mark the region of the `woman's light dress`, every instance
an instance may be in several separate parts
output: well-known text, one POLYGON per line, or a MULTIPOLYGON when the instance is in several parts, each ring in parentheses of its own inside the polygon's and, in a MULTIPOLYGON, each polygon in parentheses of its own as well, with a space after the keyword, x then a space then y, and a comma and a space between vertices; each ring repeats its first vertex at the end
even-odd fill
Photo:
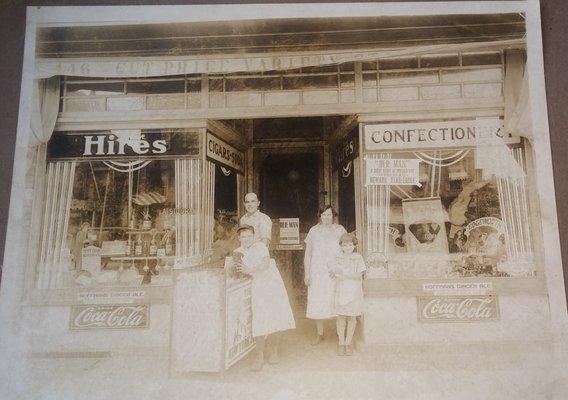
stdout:
POLYGON ((326 225, 321 223, 311 228, 305 240, 305 242, 311 246, 311 258, 309 262, 310 268, 310 284, 308 287, 308 293, 306 317, 312 319, 326 319, 335 317, 334 306, 334 282, 330 276, 328 267, 330 263, 341 250, 339 243, 340 238, 346 231, 341 225, 335 224, 326 225))

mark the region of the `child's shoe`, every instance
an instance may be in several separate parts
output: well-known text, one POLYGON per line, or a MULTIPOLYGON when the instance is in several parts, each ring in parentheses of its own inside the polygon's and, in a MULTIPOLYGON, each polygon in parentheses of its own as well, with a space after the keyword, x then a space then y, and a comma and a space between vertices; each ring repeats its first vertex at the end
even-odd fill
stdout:
POLYGON ((352 345, 348 345, 344 346, 345 348, 345 355, 349 356, 353 355, 353 349, 352 345))
POLYGON ((338 345, 337 350, 337 355, 340 356, 344 356, 346 353, 346 346, 344 345, 338 345))
POLYGON ((319 344, 320 343, 324 340, 324 336, 319 334, 317 334, 317 335, 314 339, 311 344, 314 346, 319 344))

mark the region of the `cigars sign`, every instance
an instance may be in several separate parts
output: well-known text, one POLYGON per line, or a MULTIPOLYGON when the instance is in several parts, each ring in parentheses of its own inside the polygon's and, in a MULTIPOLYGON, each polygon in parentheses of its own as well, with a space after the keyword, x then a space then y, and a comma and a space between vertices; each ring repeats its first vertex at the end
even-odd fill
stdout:
POLYGON ((206 157, 213 162, 230 168, 240 173, 244 173, 244 154, 240 151, 212 134, 208 132, 206 142, 206 157))
POLYGON ((105 329, 124 329, 147 328, 149 325, 149 304, 125 305, 77 305, 71 307, 70 320, 70 330, 105 329))
POLYGON ((481 295, 477 296, 430 296, 417 298, 418 308, 418 319, 422 322, 472 322, 495 321, 500 319, 498 300, 496 296, 488 295, 481 295))

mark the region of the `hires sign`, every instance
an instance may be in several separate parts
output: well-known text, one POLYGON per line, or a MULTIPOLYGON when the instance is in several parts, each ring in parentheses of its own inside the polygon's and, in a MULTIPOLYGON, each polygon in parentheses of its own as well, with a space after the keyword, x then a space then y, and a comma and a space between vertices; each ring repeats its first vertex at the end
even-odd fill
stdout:
POLYGON ((60 160, 109 159, 144 159, 163 158, 175 156, 183 157, 198 156, 200 152, 200 145, 199 132, 180 130, 155 131, 135 129, 125 129, 101 132, 97 131, 83 132, 79 133, 73 132, 55 132, 48 144, 48 160, 60 160))
POLYGON ((99 329, 120 329, 147 328, 149 325, 149 304, 140 304, 138 305, 77 305, 71 307, 70 318, 70 330, 76 330, 99 329))
POLYGON ((417 298, 418 312, 418 320, 422 322, 473 322, 492 321, 499 320, 500 316, 497 296, 488 295, 486 296, 454 296, 420 297, 417 298))
POLYGON ((152 141, 146 140, 142 134, 139 138, 121 138, 115 135, 103 135, 88 135, 84 136, 84 145, 83 156, 118 155, 126 155, 125 147, 129 149, 128 153, 133 152, 139 155, 154 154, 154 155, 167 153, 167 144, 165 139, 160 139, 152 141))

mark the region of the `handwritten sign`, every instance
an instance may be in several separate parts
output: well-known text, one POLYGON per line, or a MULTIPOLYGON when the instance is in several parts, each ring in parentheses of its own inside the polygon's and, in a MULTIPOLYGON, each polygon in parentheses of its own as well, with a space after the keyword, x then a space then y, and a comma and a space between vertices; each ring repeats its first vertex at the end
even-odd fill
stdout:
POLYGON ((299 218, 279 218, 279 244, 300 244, 299 222, 299 218))
POLYGON ((421 322, 473 322, 494 321, 500 318, 497 296, 442 296, 440 297, 417 297, 418 311, 418 320, 421 322))
POLYGON ((103 329, 124 329, 147 328, 149 323, 149 304, 131 305, 76 305, 71 307, 70 318, 70 330, 103 329))
POLYGON ((419 164, 420 160, 416 159, 378 159, 366 158, 366 186, 371 185, 414 185, 421 186, 419 179, 419 164))

